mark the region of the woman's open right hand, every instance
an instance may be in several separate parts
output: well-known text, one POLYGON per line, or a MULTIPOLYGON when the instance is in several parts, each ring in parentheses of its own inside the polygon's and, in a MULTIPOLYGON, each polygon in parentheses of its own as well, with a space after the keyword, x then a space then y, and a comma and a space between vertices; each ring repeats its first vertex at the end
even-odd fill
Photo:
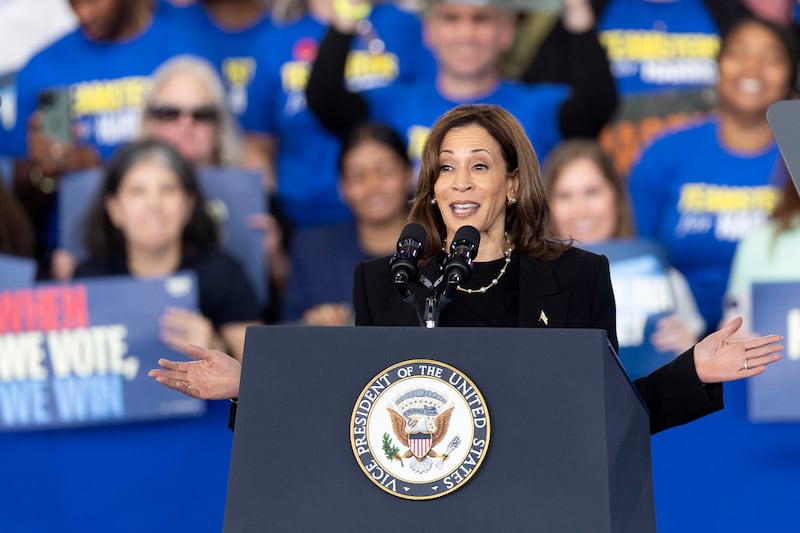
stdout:
POLYGON ((185 362, 172 361, 167 359, 159 359, 158 363, 161 368, 149 370, 148 375, 163 385, 198 399, 225 399, 238 397, 241 371, 241 365, 236 359, 222 352, 203 348, 189 344, 184 347, 184 353, 197 360, 185 362))

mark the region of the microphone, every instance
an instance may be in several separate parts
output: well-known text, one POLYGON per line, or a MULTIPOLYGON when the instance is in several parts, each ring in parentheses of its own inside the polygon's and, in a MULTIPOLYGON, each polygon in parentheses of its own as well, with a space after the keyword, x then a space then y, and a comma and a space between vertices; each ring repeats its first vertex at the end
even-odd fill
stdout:
POLYGON ((417 280, 419 275, 418 264, 419 259, 422 254, 427 237, 426 230, 420 224, 410 223, 404 227, 396 246, 397 250, 390 262, 390 274, 404 301, 414 303, 414 295, 408 284, 417 280))
POLYGON ((447 258, 444 265, 444 275, 451 295, 457 286, 463 284, 470 278, 472 271, 472 262, 477 255, 480 241, 480 235, 478 231, 474 226, 463 226, 457 230, 450 248, 450 254, 447 258))

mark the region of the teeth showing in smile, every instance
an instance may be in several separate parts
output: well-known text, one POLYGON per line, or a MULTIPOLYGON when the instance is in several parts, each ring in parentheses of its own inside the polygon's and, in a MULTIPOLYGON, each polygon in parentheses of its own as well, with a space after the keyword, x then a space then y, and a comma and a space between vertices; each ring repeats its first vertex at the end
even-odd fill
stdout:
POLYGON ((454 203, 456 204, 451 204, 451 208, 455 215, 466 215, 470 214, 475 211, 479 208, 479 204, 475 203, 454 203))
POLYGON ((757 79, 751 78, 744 78, 739 81, 739 89, 745 92, 752 93, 756 93, 761 90, 763 85, 761 81, 757 79))
POLYGON ((574 221, 573 225, 575 230, 579 232, 585 232, 594 229, 595 225, 594 220, 590 219, 582 219, 574 221))

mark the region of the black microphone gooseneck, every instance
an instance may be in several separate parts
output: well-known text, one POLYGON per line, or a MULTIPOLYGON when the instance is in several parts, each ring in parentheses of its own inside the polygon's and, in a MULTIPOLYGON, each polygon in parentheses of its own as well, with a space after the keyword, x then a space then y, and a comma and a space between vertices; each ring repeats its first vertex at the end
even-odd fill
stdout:
POLYGON ((411 223, 405 226, 397 243, 396 252, 390 261, 390 275, 404 302, 413 305, 419 316, 415 295, 409 284, 415 282, 419 276, 418 261, 422 254, 427 236, 427 232, 421 224, 411 223))
POLYGON ((444 295, 451 297, 458 286, 468 281, 472 272, 472 262, 477 255, 480 241, 480 235, 477 229, 472 226, 463 226, 457 230, 450 248, 450 255, 446 258, 443 269, 446 282, 444 295))
POLYGON ((390 260, 390 274, 393 282, 404 302, 413 306, 421 325, 427 328, 435 328, 441 312, 452 299, 458 287, 470 279, 472 271, 472 263, 477 255, 480 239, 480 235, 477 229, 471 226, 463 226, 456 231, 449 253, 442 266, 442 277, 435 284, 423 279, 428 289, 428 294, 421 314, 411 284, 418 281, 420 277, 418 262, 422 255, 427 237, 427 231, 419 224, 412 223, 405 226, 397 243, 396 252, 390 260))
POLYGON ((478 253, 480 238, 478 230, 472 226, 463 226, 457 230, 450 248, 450 253, 443 264, 443 273, 445 285, 437 304, 436 315, 437 320, 440 313, 451 301, 458 287, 468 281, 472 272, 472 263, 478 253))

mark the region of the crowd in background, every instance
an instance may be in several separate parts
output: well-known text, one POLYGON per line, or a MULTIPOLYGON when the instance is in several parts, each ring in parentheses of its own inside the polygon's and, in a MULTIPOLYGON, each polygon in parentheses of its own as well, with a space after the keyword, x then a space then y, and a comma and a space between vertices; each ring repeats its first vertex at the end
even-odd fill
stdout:
POLYGON ((0 184, 0 253, 35 258, 40 280, 105 275, 162 276, 187 268, 199 273, 200 312, 164 311, 161 336, 170 346, 190 342, 240 353, 244 324, 295 321, 320 325, 350 325, 352 273, 357 261, 391 254, 405 219, 425 136, 438 115, 463 102, 503 105, 521 122, 538 153, 558 233, 578 246, 638 237, 658 242, 665 248, 676 309, 661 320, 651 340, 657 350, 679 353, 718 325, 724 314, 748 309, 749 287, 755 281, 800 279, 792 237, 798 228, 797 201, 765 115, 770 105, 795 94, 798 58, 793 2, 670 0, 564 0, 560 12, 541 12, 535 0, 508 2, 485 0, 425 0, 366 3, 354 0, 69 0, 80 27, 36 52, 14 78, 14 128, 0 131, 0 157, 12 162, 0 184), (250 221, 252 230, 261 232, 271 300, 265 306, 256 301, 243 267, 222 247, 218 222, 208 215, 195 173, 209 167, 258 171, 269 209, 250 221), (79 258, 59 243, 59 185, 77 171, 103 167, 104 178, 81 232, 87 255, 79 258))

